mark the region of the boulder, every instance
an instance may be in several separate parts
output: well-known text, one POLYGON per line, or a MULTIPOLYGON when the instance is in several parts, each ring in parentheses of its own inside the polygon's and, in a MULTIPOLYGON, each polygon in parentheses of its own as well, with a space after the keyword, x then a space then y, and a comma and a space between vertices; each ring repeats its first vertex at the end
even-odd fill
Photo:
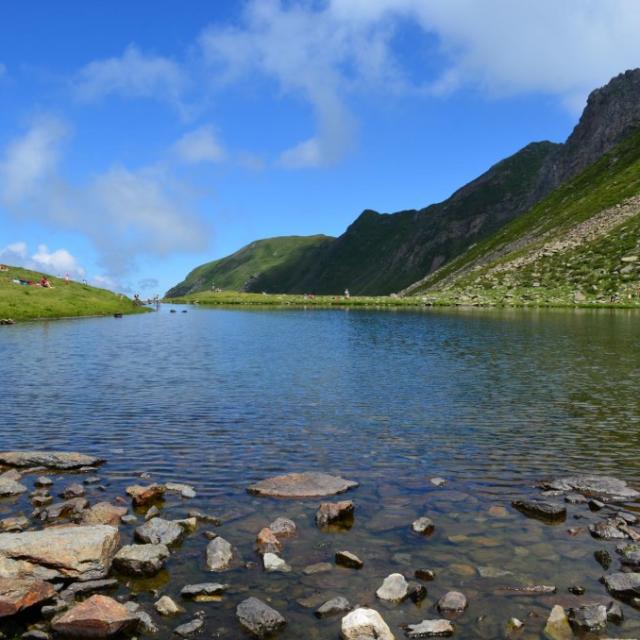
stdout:
POLYGON ((547 489, 565 491, 574 491, 588 497, 604 498, 616 502, 622 502, 636 500, 640 499, 640 492, 629 487, 626 482, 616 478, 608 476, 577 476, 571 477, 563 478, 543 483, 543 488, 547 489))
POLYGON ((566 508, 563 504, 541 500, 516 500, 511 503, 513 507, 525 515, 547 522, 555 522, 564 521, 566 517, 566 508))
POLYGON ((253 495, 283 498, 313 498, 339 494, 358 486, 357 482, 324 473, 314 472, 307 472, 303 473, 295 473, 269 478, 249 486, 247 491, 253 495))
POLYGON ((122 547, 115 556, 113 562, 116 569, 122 573, 134 576, 151 576, 156 574, 163 568, 165 561, 170 555, 169 549, 163 544, 140 544, 138 545, 130 545, 122 547))
POLYGON ((39 531, 0 534, 0 577, 27 577, 47 580, 62 579, 90 580, 103 578, 107 575, 120 541, 118 530, 105 524, 94 526, 76 526, 54 527, 39 531))
POLYGON ((261 638, 274 633, 282 629, 286 624, 285 618, 277 611, 255 597, 250 597, 239 604, 236 610, 236 615, 242 627, 255 636, 261 638))
POLYGON ((342 618, 341 625, 341 636, 342 640, 395 640, 395 637, 381 616, 376 610, 368 608, 358 608, 353 611, 342 618))
POLYGON ((429 535, 434 532, 435 527, 434 523, 430 518, 426 517, 420 517, 412 523, 412 530, 416 533, 423 535, 429 535))
POLYGON ((376 595, 379 599, 395 603, 400 602, 407 598, 409 593, 409 585, 403 575, 398 573, 394 573, 386 577, 381 586, 376 590, 376 595))
POLYGON ((206 562, 208 570, 218 572, 224 571, 230 568, 234 558, 234 553, 232 545, 228 541, 221 537, 217 537, 208 544, 206 551, 206 562))
POLYGON ((545 626, 544 631, 544 635, 551 640, 572 640, 574 636, 565 611, 561 605, 555 605, 552 609, 545 626))
POLYGON ((52 621, 52 628, 62 635, 81 638, 108 638, 135 626, 138 621, 137 617, 123 605, 110 597, 99 595, 94 595, 75 606, 52 621))
POLYGON ((185 534, 184 529, 176 522, 163 519, 164 518, 155 517, 136 528, 134 533, 135 539, 143 543, 152 544, 163 544, 169 546, 177 543, 181 541, 185 534))
POLYGON ((352 608, 348 600, 343 597, 337 597, 324 602, 314 613, 314 615, 319 618, 323 618, 347 612, 351 610, 352 608))
POLYGON ((364 566, 364 562, 356 555, 348 551, 345 550, 336 552, 335 557, 335 561, 337 565, 349 568, 360 569, 364 566))
POLYGON ((18 451, 8 451, 6 452, 0 452, 0 465, 15 467, 43 467, 53 469, 65 470, 78 469, 82 467, 94 467, 102 464, 104 460, 79 453, 71 452, 18 451))
POLYGON ((297 530, 296 525, 292 520, 282 517, 278 517, 268 527, 275 536, 280 539, 295 535, 297 530))
POLYGON ((640 573, 613 573, 604 576, 602 580, 610 594, 622 600, 631 600, 640 597, 640 573))
POLYGON ((454 591, 450 591, 440 598, 437 603, 437 609, 443 614, 457 614, 463 612, 468 606, 467 598, 460 592, 454 591))
POLYGON ((141 506, 146 505, 161 498, 165 491, 165 485, 153 484, 146 486, 134 485, 126 488, 126 493, 131 497, 134 506, 141 506))
POLYGON ((27 579, 0 578, 0 618, 11 616, 31 606, 41 603, 54 597, 56 593, 52 585, 41 580, 27 579))
POLYGON ((606 630, 607 622, 607 609, 605 605, 601 604, 587 604, 576 608, 569 609, 568 616, 569 623, 576 633, 582 634, 587 633, 597 633, 606 630))
POLYGON ((334 503, 325 502, 321 504, 316 513, 315 517, 316 525, 320 528, 326 527, 327 525, 338 522, 348 521, 352 520, 355 508, 352 501, 342 501, 334 503))
POLYGON ((405 632, 406 636, 413 639, 432 637, 448 637, 452 635, 455 629, 449 620, 441 619, 435 619, 433 620, 424 620, 418 624, 408 625, 405 632))
POLYGON ((116 527, 120 524, 122 518, 127 512, 126 507, 119 507, 107 502, 101 502, 94 505, 82 513, 81 522, 88 525, 101 524, 110 525, 116 527))

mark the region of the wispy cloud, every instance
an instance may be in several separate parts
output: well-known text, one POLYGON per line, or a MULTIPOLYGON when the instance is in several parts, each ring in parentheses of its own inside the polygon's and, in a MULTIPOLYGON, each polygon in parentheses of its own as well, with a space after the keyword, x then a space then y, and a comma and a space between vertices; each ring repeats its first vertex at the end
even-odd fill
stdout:
POLYGON ((226 152, 211 126, 204 126, 184 134, 175 144, 174 149, 177 156, 181 161, 189 164, 195 164, 205 162, 211 162, 215 163, 223 161, 226 157, 226 152))
POLYGON ((5 263, 59 276, 68 275, 73 278, 83 278, 86 270, 79 264, 77 259, 67 250, 63 248, 50 251, 46 244, 40 244, 32 255, 29 255, 27 242, 15 242, 0 249, 0 263, 5 263))

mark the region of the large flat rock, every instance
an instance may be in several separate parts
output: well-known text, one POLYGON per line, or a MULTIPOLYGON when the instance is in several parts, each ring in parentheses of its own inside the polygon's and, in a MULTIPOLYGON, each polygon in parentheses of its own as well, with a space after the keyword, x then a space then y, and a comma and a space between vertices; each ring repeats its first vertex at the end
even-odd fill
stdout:
POLYGON ((64 636, 82 638, 107 638, 116 635, 137 624, 138 618, 124 606, 111 598, 100 595, 95 595, 75 606, 52 621, 53 629, 64 636))
POLYGON ((94 580, 106 577, 120 542, 120 538, 117 528, 105 525, 77 526, 54 527, 39 531, 0 534, 0 578, 32 578, 46 580, 65 578, 80 580, 94 580))
POLYGON ((588 497, 604 498, 610 500, 623 502, 629 500, 636 500, 640 499, 640 492, 629 487, 625 481, 609 476, 601 476, 589 475, 587 476, 577 476, 558 479, 548 482, 543 483, 543 487, 551 490, 568 491, 574 491, 588 497))
POLYGON ((0 465, 15 467, 44 467, 54 469, 65 470, 76 469, 82 467, 89 467, 101 465, 105 461, 98 458, 75 452, 41 451, 6 451, 0 453, 0 465))
POLYGON ((303 473, 293 473, 274 477, 263 480, 248 487, 247 491, 255 495, 282 498, 314 498, 339 494, 358 486, 357 482, 345 479, 341 477, 319 472, 305 472, 303 473))

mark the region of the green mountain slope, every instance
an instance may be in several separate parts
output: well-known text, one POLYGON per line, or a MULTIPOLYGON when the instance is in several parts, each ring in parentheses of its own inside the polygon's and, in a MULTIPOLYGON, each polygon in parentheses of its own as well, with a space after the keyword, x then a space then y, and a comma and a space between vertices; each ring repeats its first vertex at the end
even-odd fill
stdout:
POLYGON ((404 295, 431 293, 441 300, 497 304, 537 302, 555 304, 578 302, 637 302, 640 294, 640 131, 637 130, 577 177, 556 190, 526 213, 504 227, 490 238, 477 244, 455 260, 405 290, 404 295))
POLYGON ((108 315, 116 313, 137 313, 147 310, 124 296, 105 290, 74 282, 67 283, 52 276, 47 277, 53 288, 17 284, 13 280, 20 280, 38 283, 43 274, 16 267, 9 267, 9 271, 0 271, 0 319, 27 320, 32 319, 108 315))
POLYGON ((198 292, 210 290, 214 287, 225 290, 245 291, 264 273, 278 266, 292 262, 305 261, 314 251, 332 240, 332 238, 322 235, 314 236, 294 236, 278 237, 256 241, 242 248, 230 256, 199 266, 188 274, 184 281, 180 283, 167 292, 166 297, 173 298, 198 292))

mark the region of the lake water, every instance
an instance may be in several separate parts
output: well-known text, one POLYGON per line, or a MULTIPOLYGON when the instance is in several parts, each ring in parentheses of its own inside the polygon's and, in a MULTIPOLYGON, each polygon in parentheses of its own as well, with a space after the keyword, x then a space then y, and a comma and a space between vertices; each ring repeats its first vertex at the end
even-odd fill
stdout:
MULTIPOLYGON (((234 616, 235 606, 250 593, 267 601, 289 619, 281 638, 338 638, 341 617, 317 620, 305 605, 340 595, 378 609, 400 639, 401 625, 439 616, 432 606, 450 588, 465 592, 471 605, 456 621, 458 638, 500 638, 511 615, 526 622, 520 638, 539 638, 552 604, 574 605, 610 600, 598 579, 605 573, 592 557, 595 550, 608 547, 614 557, 615 544, 593 540, 586 531, 568 536, 567 527, 584 527, 602 517, 583 506, 570 506, 566 524, 550 526, 523 516, 509 506, 512 498, 539 495, 535 483, 545 477, 594 472, 613 474, 640 488, 639 315, 620 311, 424 311, 188 309, 188 313, 170 313, 167 306, 157 313, 140 316, 24 324, 0 330, 0 449, 73 449, 108 459, 100 473, 110 497, 120 494, 145 471, 158 480, 192 483, 199 495, 194 501, 168 496, 162 515, 182 518, 193 507, 225 518, 216 531, 238 547, 249 567, 219 575, 206 572, 204 554, 207 540, 197 531, 174 553, 163 574, 151 581, 121 581, 139 592, 138 599, 161 625, 160 639, 197 610, 206 611, 205 637, 243 638, 234 616), (319 501, 279 501, 248 496, 246 486, 268 476, 305 469, 333 472, 358 481, 361 487, 344 496, 356 502, 356 519, 350 531, 320 532, 312 520, 319 501), (255 533, 279 514, 297 522, 299 536, 286 542, 283 555, 294 569, 290 574, 264 574, 254 550, 255 533), (151 605, 159 592, 176 596, 185 583, 211 581, 229 582, 231 590, 220 602, 184 603, 187 613, 176 620, 159 619, 151 605), (422 566, 437 573, 424 603, 392 606, 376 601, 375 591, 387 574, 398 571, 409 577, 422 566), (366 562, 361 571, 338 568, 313 576, 302 575, 303 566, 330 560, 338 549, 352 550, 366 562), (497 596, 496 587, 534 583, 556 584, 557 595, 532 598, 497 596), (437 527, 432 537, 420 538, 410 532, 410 523, 421 514, 431 516, 437 527), (582 598, 568 594, 567 587, 578 584, 587 588, 582 598), (504 517, 491 516, 489 509, 496 505, 507 507, 504 517), (429 482, 436 475, 448 480, 440 489, 429 482)), ((626 620, 620 630, 610 624, 609 637, 633 637, 640 632, 640 614, 625 605, 626 620)), ((31 511, 27 498, 14 502, 0 501, 0 517, 31 511)), ((105 496, 95 488, 89 496, 96 502, 105 496)), ((134 527, 121 527, 126 542, 134 527)), ((75 477, 55 481, 58 490, 75 477)))

